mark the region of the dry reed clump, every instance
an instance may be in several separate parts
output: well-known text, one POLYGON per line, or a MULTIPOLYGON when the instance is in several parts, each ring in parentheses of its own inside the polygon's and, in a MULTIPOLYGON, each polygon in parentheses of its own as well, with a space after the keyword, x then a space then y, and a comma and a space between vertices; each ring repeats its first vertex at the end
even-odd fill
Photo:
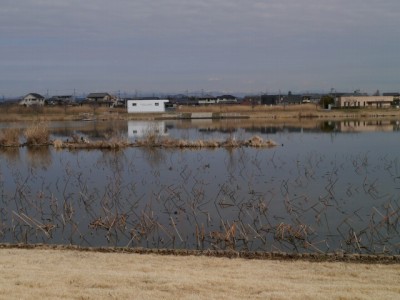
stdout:
POLYGON ((0 145, 3 146, 7 147, 18 146, 20 145, 19 141, 20 131, 18 128, 7 128, 0 131, 0 145))
POLYGON ((234 148, 236 147, 240 147, 240 141, 239 141, 234 137, 231 136, 227 138, 223 144, 226 147, 230 147, 234 148))
POLYGON ((152 136, 147 136, 143 139, 136 141, 135 146, 143 147, 153 147, 176 148, 218 148, 222 147, 227 148, 252 147, 271 147, 276 146, 276 143, 270 140, 264 141, 261 137, 255 136, 250 139, 246 141, 240 140, 230 137, 226 141, 208 140, 197 140, 193 141, 181 139, 165 138, 160 137, 156 139, 152 136))
POLYGON ((53 146, 57 149, 62 149, 64 145, 63 141, 59 139, 58 139, 53 142, 53 146))
POLYGON ((63 148, 72 149, 118 149, 127 147, 131 145, 131 144, 128 140, 120 138, 113 138, 109 140, 105 141, 90 141, 82 137, 78 139, 77 135, 72 137, 72 142, 64 142, 60 140, 53 141, 53 146, 58 149, 65 149, 63 148))
POLYGON ((47 124, 43 122, 39 122, 34 124, 28 128, 24 131, 24 135, 26 139, 26 144, 29 145, 39 145, 48 144, 49 142, 49 136, 50 136, 47 124))
POLYGON ((295 226, 289 224, 281 223, 276 227, 275 237, 276 239, 281 240, 291 240, 295 239, 302 240, 306 240, 307 236, 311 232, 311 228, 309 226, 302 224, 295 226))
POLYGON ((144 133, 143 137, 137 140, 136 143, 139 146, 146 146, 150 147, 161 146, 161 143, 162 137, 159 131, 155 125, 151 126, 150 125, 144 133))

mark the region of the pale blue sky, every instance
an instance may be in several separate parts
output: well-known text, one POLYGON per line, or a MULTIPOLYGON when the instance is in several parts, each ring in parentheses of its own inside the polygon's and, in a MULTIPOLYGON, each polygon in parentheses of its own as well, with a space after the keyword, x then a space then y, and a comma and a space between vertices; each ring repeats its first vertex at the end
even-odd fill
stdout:
POLYGON ((18 96, 31 92, 59 94, 95 92, 154 92, 177 93, 187 91, 219 91, 228 93, 243 92, 251 93, 284 91, 302 92, 309 91, 328 92, 331 88, 348 92, 357 89, 371 93, 378 89, 382 92, 400 91, 400 0, 279 0, 274 1, 240 0, 151 0, 62 0, 2 0, 0 7, 0 96, 18 96))

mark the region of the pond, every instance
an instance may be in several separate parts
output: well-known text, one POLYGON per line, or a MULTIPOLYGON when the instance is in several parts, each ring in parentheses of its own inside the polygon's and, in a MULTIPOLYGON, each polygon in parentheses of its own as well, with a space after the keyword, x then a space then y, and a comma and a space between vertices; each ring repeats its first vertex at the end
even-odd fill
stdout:
MULTIPOLYGON (((331 252, 400 254, 399 220, 400 208, 400 164, 398 152, 400 141, 399 122, 395 120, 381 121, 312 122, 304 125, 267 124, 235 120, 225 121, 194 120, 190 121, 128 122, 55 122, 49 124, 53 139, 68 139, 75 134, 90 139, 100 139, 116 137, 134 140, 152 130, 159 134, 188 139, 223 139, 227 137, 245 139, 255 135, 274 140, 279 146, 272 148, 163 149, 157 148, 127 148, 119 151, 89 150, 72 151, 55 149, 51 147, 23 147, 15 149, 1 149, 0 164, 0 242, 25 243, 70 244, 84 246, 106 246, 193 249, 222 249, 324 253, 331 252)), ((23 128, 30 124, 2 124, 1 127, 15 126, 23 128)))

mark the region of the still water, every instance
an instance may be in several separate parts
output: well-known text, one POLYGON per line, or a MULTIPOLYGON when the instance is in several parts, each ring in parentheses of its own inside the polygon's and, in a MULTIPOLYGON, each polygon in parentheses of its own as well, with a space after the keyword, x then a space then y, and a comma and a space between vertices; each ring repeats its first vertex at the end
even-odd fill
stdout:
MULTIPOLYGON (((52 147, 8 149, 1 150, 0 163, 0 242, 70 244, 85 246, 112 246, 202 249, 228 249, 260 251, 313 252, 321 253, 339 251, 354 253, 400 253, 400 164, 399 157, 400 135, 398 121, 348 122, 327 122, 303 125, 250 124, 244 121, 219 122, 208 120, 198 120, 193 122, 171 121, 149 122, 59 122, 49 124, 53 139, 67 139, 74 135, 92 139, 127 138, 132 140, 140 138, 150 130, 155 130, 160 135, 189 139, 223 139, 228 138, 246 139, 256 135, 273 140, 279 145, 273 148, 205 149, 167 149, 129 148, 118 151, 82 150, 76 151, 56 150, 52 147)), ((13 125, 24 127, 30 124, 13 125)))

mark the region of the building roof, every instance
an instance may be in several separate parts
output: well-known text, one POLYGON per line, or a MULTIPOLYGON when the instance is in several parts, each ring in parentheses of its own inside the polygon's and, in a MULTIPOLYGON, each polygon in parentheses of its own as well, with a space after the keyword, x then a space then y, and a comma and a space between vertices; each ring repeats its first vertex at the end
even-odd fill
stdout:
POLYGON ((106 93, 91 93, 86 97, 89 98, 103 98, 107 96, 111 96, 110 94, 106 93))
POLYGON ((30 95, 31 95, 36 98, 38 99, 42 99, 46 98, 41 95, 37 93, 30 93, 28 94, 24 97, 24 98, 30 95))
POLYGON ((237 98, 231 95, 220 95, 222 96, 218 96, 217 99, 227 99, 234 100, 237 98))

